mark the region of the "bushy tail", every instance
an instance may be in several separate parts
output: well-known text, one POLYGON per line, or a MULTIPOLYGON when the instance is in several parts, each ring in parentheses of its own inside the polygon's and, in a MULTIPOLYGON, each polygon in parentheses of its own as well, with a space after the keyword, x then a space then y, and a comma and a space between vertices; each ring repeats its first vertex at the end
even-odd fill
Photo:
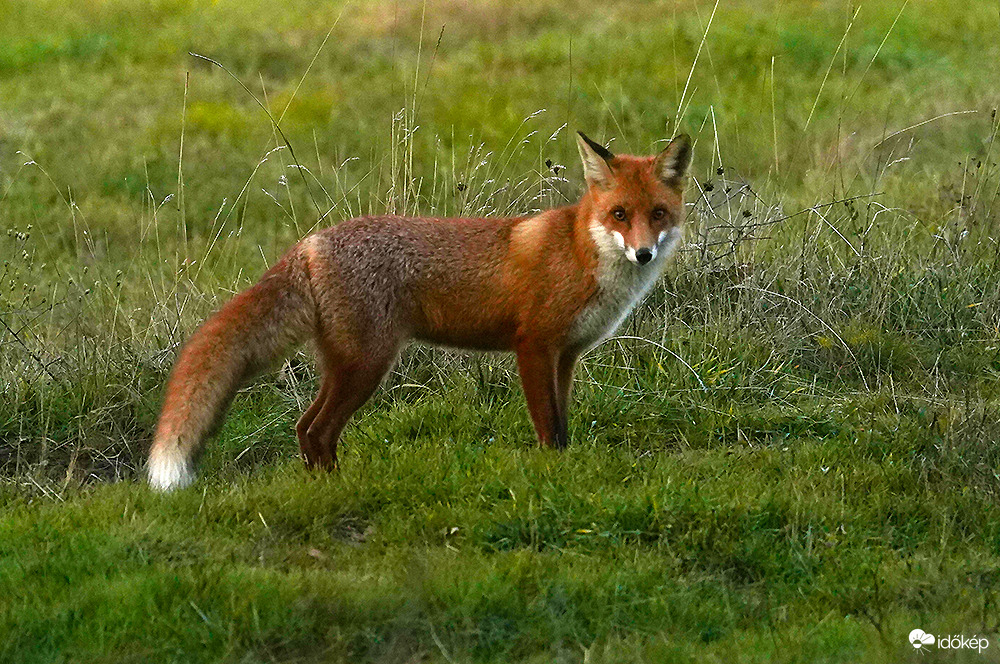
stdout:
POLYGON ((294 346, 311 336, 316 324, 316 308, 312 296, 306 259, 296 247, 266 273, 258 283, 235 297, 200 327, 183 348, 169 380, 148 463, 148 480, 155 489, 169 490, 186 486, 194 479, 194 462, 205 440, 217 427, 237 390, 251 377, 283 358, 294 346))

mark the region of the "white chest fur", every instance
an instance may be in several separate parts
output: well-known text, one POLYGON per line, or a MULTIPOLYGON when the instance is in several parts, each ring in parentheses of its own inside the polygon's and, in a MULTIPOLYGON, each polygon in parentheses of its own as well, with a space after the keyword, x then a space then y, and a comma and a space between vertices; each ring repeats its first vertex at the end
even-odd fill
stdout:
POLYGON ((571 345, 580 347, 582 351, 589 350, 613 334, 624 319, 641 300, 662 273, 668 258, 679 242, 681 231, 676 226, 662 236, 653 259, 645 265, 638 265, 629 260, 619 240, 600 224, 595 222, 589 229, 598 249, 598 289, 577 317, 570 334, 571 345))

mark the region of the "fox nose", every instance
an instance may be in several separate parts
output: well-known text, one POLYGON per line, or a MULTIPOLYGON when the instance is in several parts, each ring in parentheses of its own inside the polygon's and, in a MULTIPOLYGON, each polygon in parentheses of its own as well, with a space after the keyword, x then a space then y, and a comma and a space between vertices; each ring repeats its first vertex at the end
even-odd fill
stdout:
POLYGON ((644 265, 650 261, 654 257, 652 251, 648 248, 640 248, 635 251, 635 257, 638 264, 644 265))

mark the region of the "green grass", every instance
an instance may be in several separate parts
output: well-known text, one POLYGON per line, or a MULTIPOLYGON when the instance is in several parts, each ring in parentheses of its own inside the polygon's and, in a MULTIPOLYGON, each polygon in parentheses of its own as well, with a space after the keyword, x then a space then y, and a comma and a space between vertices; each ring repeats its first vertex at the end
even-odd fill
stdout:
POLYGON ((1000 269, 995 61, 1000 57, 1000 15, 990 2, 881 3, 682 0, 644 3, 448 1, 423 4, 256 2, 13 1, 0 6, 0 408, 0 661, 727 662, 998 661, 1000 565, 1000 269), (617 337, 585 357, 576 385, 569 449, 561 455, 537 449, 511 359, 413 347, 345 433, 337 476, 312 476, 301 468, 292 426, 315 390, 314 370, 304 351, 239 395, 219 436, 209 444, 196 486, 173 495, 153 495, 141 481, 142 464, 171 360, 196 324, 312 228, 362 213, 521 214, 576 198, 581 184, 571 130, 579 128, 623 151, 650 152, 680 129, 697 139, 686 250, 617 337), (985 653, 916 652, 905 639, 916 626, 934 634, 985 635, 993 642, 985 653), (302 170, 266 116, 233 76, 242 80, 280 122, 302 170), (213 57, 232 74, 187 53, 213 57))

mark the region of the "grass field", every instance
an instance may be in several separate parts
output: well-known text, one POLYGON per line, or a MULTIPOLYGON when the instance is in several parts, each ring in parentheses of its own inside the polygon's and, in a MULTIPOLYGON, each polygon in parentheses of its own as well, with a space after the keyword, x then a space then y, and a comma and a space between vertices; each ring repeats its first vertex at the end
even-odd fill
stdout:
POLYGON ((0 662, 755 662, 1000 661, 1000 287, 1000 168, 996 145, 1000 11, 996 2, 685 0, 649 2, 445 0, 411 3, 197 0, 6 0, 0 7, 0 481, 0 662), (317 386, 306 351, 240 393, 192 488, 168 496, 151 493, 140 477, 167 373, 180 344, 201 320, 311 229, 365 212, 518 215, 576 198, 581 188, 574 129, 629 152, 649 153, 680 129, 696 138, 687 245, 648 300, 612 339, 585 358, 576 383, 570 449, 561 454, 537 449, 511 359, 413 347, 344 434, 339 474, 315 477, 302 469, 292 427, 317 386), (906 637, 912 629, 989 638, 986 651, 913 650, 906 637))

